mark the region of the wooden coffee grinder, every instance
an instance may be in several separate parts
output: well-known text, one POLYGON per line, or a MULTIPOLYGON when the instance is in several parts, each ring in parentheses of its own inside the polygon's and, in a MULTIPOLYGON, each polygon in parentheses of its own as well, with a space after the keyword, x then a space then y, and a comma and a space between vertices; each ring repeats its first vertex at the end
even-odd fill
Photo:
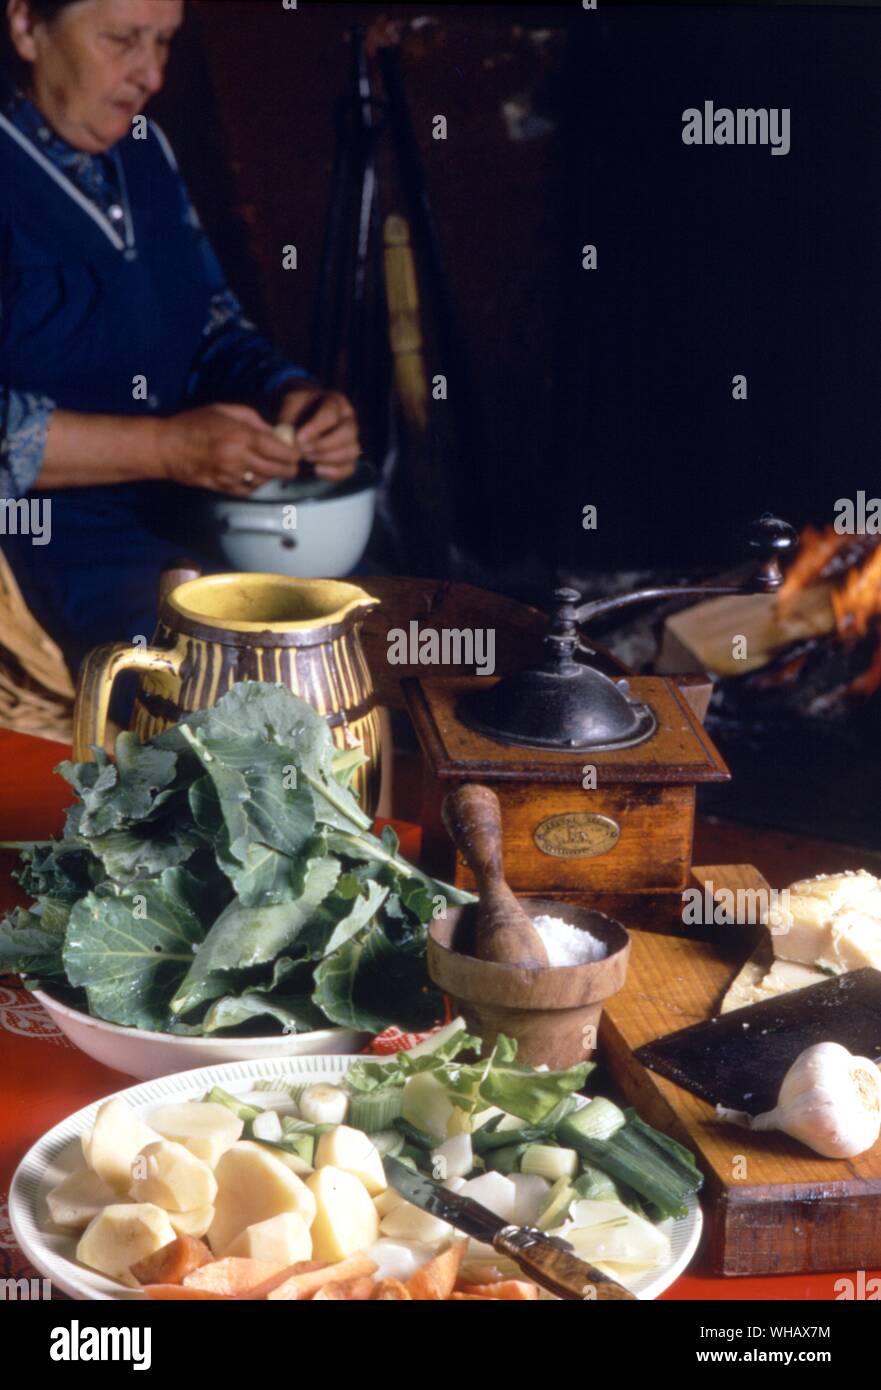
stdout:
POLYGON ((669 928, 671 912, 680 916, 680 896, 690 877, 696 785, 730 780, 729 770, 674 679, 667 677, 610 678, 590 663, 597 653, 582 638, 578 627, 640 602, 681 597, 774 592, 783 581, 778 559, 796 545, 795 531, 785 522, 767 515, 749 526, 746 547, 760 567, 745 584, 649 589, 580 605, 578 592, 558 589, 539 664, 502 678, 409 679, 402 684, 424 758, 422 811, 424 864, 436 876, 473 889, 476 880, 444 828, 440 809, 447 793, 466 781, 490 785, 501 802, 508 880, 515 893, 581 901, 630 925, 669 928))

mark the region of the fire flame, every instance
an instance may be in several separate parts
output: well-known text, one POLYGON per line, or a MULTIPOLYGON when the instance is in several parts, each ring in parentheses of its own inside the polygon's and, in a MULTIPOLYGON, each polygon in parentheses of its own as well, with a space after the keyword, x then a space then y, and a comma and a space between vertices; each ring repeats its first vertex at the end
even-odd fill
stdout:
POLYGON ((858 637, 866 635, 871 624, 881 613, 881 548, 877 548, 862 565, 849 571, 841 588, 830 595, 838 633, 843 637, 858 637))
MULTIPOLYGON (((851 682, 848 688, 851 694, 868 697, 881 686, 881 558, 881 543, 876 543, 868 555, 844 571, 837 586, 829 591, 836 635, 840 641, 851 643, 865 637, 874 630, 879 640, 870 665, 851 682)), ((855 536, 837 533, 831 524, 821 531, 808 525, 801 534, 799 550, 778 593, 779 611, 783 614, 796 593, 816 583, 829 582, 832 576, 826 574, 827 567, 844 547, 855 545, 855 536)))

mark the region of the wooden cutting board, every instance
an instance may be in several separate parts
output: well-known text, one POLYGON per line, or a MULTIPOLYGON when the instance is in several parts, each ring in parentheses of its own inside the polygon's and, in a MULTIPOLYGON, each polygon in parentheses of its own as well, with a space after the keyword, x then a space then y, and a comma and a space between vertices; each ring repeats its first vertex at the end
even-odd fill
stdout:
MULTIPOLYGON (((701 1196, 706 1228, 706 1251, 712 1271, 730 1276, 837 1270, 866 1270, 881 1266, 881 1142, 871 1151, 853 1160, 825 1160, 780 1133, 754 1134, 717 1121, 713 1106, 642 1066, 633 1056, 634 1049, 660 1036, 706 1019, 718 1011, 724 993, 751 950, 753 937, 741 926, 710 927, 711 940, 698 940, 655 932, 632 932, 630 962, 625 986, 604 1009, 599 1039, 602 1056, 619 1088, 646 1121, 670 1133, 694 1150, 706 1179, 701 1196)), ((715 889, 768 888, 765 879, 751 866, 712 866, 692 869, 697 886, 711 881, 715 889)))

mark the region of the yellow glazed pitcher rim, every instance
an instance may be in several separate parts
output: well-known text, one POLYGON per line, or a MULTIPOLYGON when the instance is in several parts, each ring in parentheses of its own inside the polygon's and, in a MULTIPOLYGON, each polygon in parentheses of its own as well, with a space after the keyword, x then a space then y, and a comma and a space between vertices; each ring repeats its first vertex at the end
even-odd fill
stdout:
POLYGON ((248 572, 202 576, 185 581, 173 589, 165 600, 165 608, 191 622, 218 629, 245 633, 274 632, 302 632, 340 623, 355 609, 375 606, 379 602, 357 586, 340 580, 296 578, 272 573, 248 572), (280 614, 288 604, 297 600, 306 604, 310 610, 300 619, 274 615, 273 608, 280 614), (262 601, 265 615, 258 617, 231 616, 256 606, 262 601))

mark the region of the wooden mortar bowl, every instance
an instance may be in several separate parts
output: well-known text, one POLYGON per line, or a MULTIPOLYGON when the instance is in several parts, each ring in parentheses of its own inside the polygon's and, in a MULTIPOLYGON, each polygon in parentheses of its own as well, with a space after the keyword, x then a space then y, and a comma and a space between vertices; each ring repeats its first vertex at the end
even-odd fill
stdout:
POLYGON ((463 1015, 469 1030, 483 1038, 483 1054, 489 1054, 499 1032, 518 1040, 517 1060, 532 1066, 546 1064, 553 1069, 566 1068, 588 1059, 594 1050, 603 1003, 622 987, 626 975, 630 946, 629 934, 619 923, 601 913, 576 904, 536 897, 519 897, 518 901, 531 919, 543 915, 557 916, 607 942, 610 952, 603 960, 576 965, 533 969, 479 960, 472 953, 476 904, 448 909, 446 917, 429 923, 426 964, 432 981, 451 997, 455 1010, 463 1015))

